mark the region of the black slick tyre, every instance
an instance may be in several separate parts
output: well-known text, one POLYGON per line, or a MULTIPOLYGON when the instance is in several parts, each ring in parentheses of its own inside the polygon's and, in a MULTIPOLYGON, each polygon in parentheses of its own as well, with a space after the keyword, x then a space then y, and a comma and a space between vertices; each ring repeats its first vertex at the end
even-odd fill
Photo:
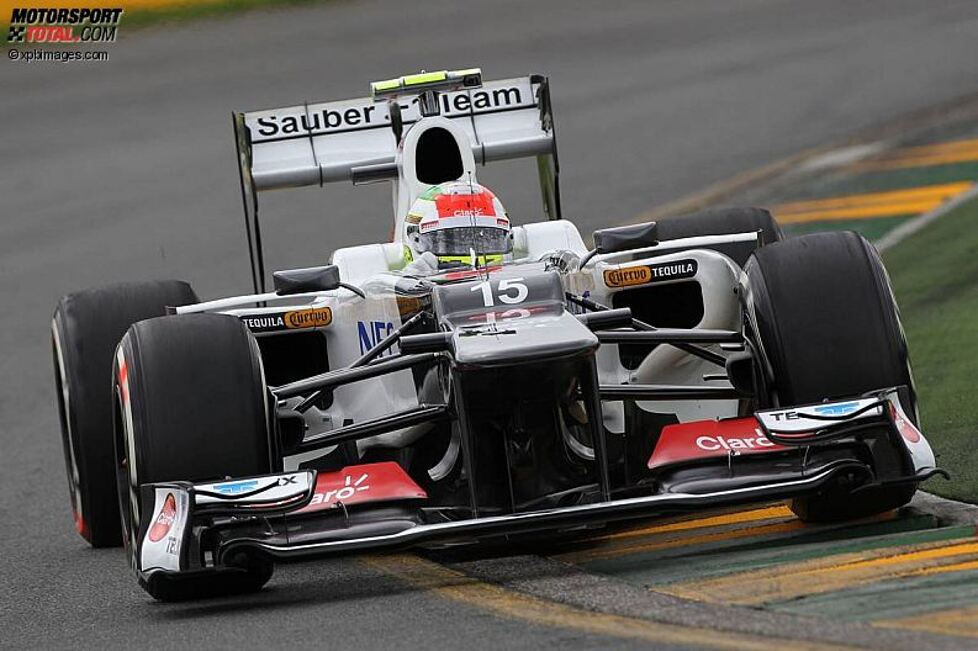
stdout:
MULTIPOLYGON (((116 453, 125 544, 130 555, 137 553, 136 535, 141 515, 137 492, 140 484, 178 480, 195 482, 268 474, 281 468, 273 442, 270 398, 265 383, 259 348, 247 328, 234 316, 211 314, 192 314, 151 319, 134 324, 119 343, 114 370, 116 394, 116 453)), ((239 566, 194 576, 173 578, 159 572, 139 582, 155 599, 171 601, 255 591, 261 588, 272 574, 272 563, 258 559, 243 559, 239 566)))
MULTIPOLYGON (((916 422, 916 401, 906 342, 887 274, 873 245, 855 232, 829 232, 801 236, 757 249, 745 266, 749 289, 748 304, 765 357, 770 365, 773 384, 761 402, 770 405, 799 405, 855 396, 877 389, 902 386, 908 389, 904 411, 916 422)), ((916 488, 915 484, 885 488, 869 488, 854 494, 837 487, 793 500, 791 508, 803 520, 815 522, 838 521, 868 516, 901 506, 910 500, 916 488)))
MULTIPOLYGON (((767 209, 753 207, 714 208, 687 214, 675 215, 657 219, 657 237, 661 241, 712 235, 727 235, 750 232, 760 232, 761 246, 784 240, 781 228, 767 209)), ((748 255, 733 251, 733 258, 742 267, 748 255)))
POLYGON ((52 341, 55 387, 73 517, 78 533, 94 547, 106 547, 122 544, 113 456, 111 374, 113 353, 121 337, 133 322, 163 315, 167 306, 177 306, 197 302, 197 297, 189 285, 181 281, 166 280, 123 283, 66 295, 58 303, 52 321, 52 341))

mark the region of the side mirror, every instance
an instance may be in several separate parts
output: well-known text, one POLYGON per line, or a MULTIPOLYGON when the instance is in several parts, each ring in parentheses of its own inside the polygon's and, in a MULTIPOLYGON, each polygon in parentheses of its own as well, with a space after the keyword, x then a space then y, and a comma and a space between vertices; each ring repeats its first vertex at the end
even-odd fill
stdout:
POLYGON ((296 294, 306 292, 325 291, 338 289, 341 285, 339 270, 335 265, 321 266, 277 271, 273 272, 273 277, 275 292, 281 295, 296 294))
POLYGON ((593 232, 593 237, 596 253, 605 254, 652 246, 658 243, 656 222, 647 222, 638 224, 598 230, 593 232))

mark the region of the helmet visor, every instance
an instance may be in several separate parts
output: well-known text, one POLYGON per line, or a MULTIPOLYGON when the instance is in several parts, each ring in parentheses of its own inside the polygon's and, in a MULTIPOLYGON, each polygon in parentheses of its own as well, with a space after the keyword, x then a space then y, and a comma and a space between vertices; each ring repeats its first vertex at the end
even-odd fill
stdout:
POLYGON ((510 253, 511 243, 508 230, 502 228, 477 226, 437 229, 419 235, 419 248, 423 251, 429 251, 438 256, 460 256, 469 255, 473 250, 477 255, 510 253))

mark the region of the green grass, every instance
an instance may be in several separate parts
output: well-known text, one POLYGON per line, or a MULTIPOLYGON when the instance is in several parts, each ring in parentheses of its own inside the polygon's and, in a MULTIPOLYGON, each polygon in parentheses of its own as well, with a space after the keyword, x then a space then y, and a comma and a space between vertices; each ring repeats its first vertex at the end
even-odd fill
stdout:
POLYGON ((909 345, 920 402, 923 430, 934 448, 940 465, 952 473, 952 482, 933 480, 927 484, 927 490, 956 499, 978 502, 978 355, 978 201, 973 201, 948 214, 887 252, 884 257, 901 310, 909 345))
POLYGON ((851 194, 877 192, 951 183, 963 181, 972 181, 978 177, 978 162, 968 162, 913 168, 874 171, 859 174, 837 177, 824 181, 818 191, 820 196, 839 196, 851 194))
POLYGON ((776 204, 791 201, 801 201, 876 192, 882 192, 965 181, 978 180, 978 162, 959 163, 912 168, 853 173, 845 168, 816 175, 803 175, 788 184, 783 184, 775 188, 771 196, 762 195, 753 199, 756 204, 776 204))
POLYGON ((331 0, 222 0, 218 2, 192 2, 166 7, 127 10, 120 24, 122 28, 137 28, 164 23, 174 23, 185 22, 203 18, 211 18, 248 10, 306 5, 329 1, 331 0))
POLYGON ((852 230, 860 233, 869 240, 878 240, 886 233, 909 219, 908 215, 867 219, 839 220, 815 222, 799 224, 791 224, 784 226, 784 231, 790 236, 800 235, 806 233, 830 230, 852 230))

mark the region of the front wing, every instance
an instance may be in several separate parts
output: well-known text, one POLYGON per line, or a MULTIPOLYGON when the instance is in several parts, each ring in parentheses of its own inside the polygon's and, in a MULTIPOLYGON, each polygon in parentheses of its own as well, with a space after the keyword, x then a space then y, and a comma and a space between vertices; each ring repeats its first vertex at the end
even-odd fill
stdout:
POLYGON ((482 517, 457 516, 458 512, 426 506, 427 494, 394 462, 360 465, 329 473, 307 470, 205 484, 178 482, 145 484, 140 487, 141 518, 132 553, 137 574, 144 580, 159 572, 174 577, 229 570, 253 555, 282 561, 430 544, 465 543, 509 536, 549 533, 636 518, 644 518, 809 494, 840 480, 857 478, 863 486, 919 482, 942 471, 937 468, 929 445, 901 408, 896 390, 851 400, 758 412, 754 417, 691 423, 665 427, 648 464, 660 481, 649 484, 644 494, 556 508, 482 517), (809 451, 835 449, 859 435, 874 431, 891 442, 898 451, 898 470, 881 471, 855 455, 821 455, 809 451), (670 478, 690 469, 724 467, 708 481, 674 481, 670 478), (800 447, 804 452, 801 464, 771 463, 759 478, 756 460, 781 458, 800 447))

